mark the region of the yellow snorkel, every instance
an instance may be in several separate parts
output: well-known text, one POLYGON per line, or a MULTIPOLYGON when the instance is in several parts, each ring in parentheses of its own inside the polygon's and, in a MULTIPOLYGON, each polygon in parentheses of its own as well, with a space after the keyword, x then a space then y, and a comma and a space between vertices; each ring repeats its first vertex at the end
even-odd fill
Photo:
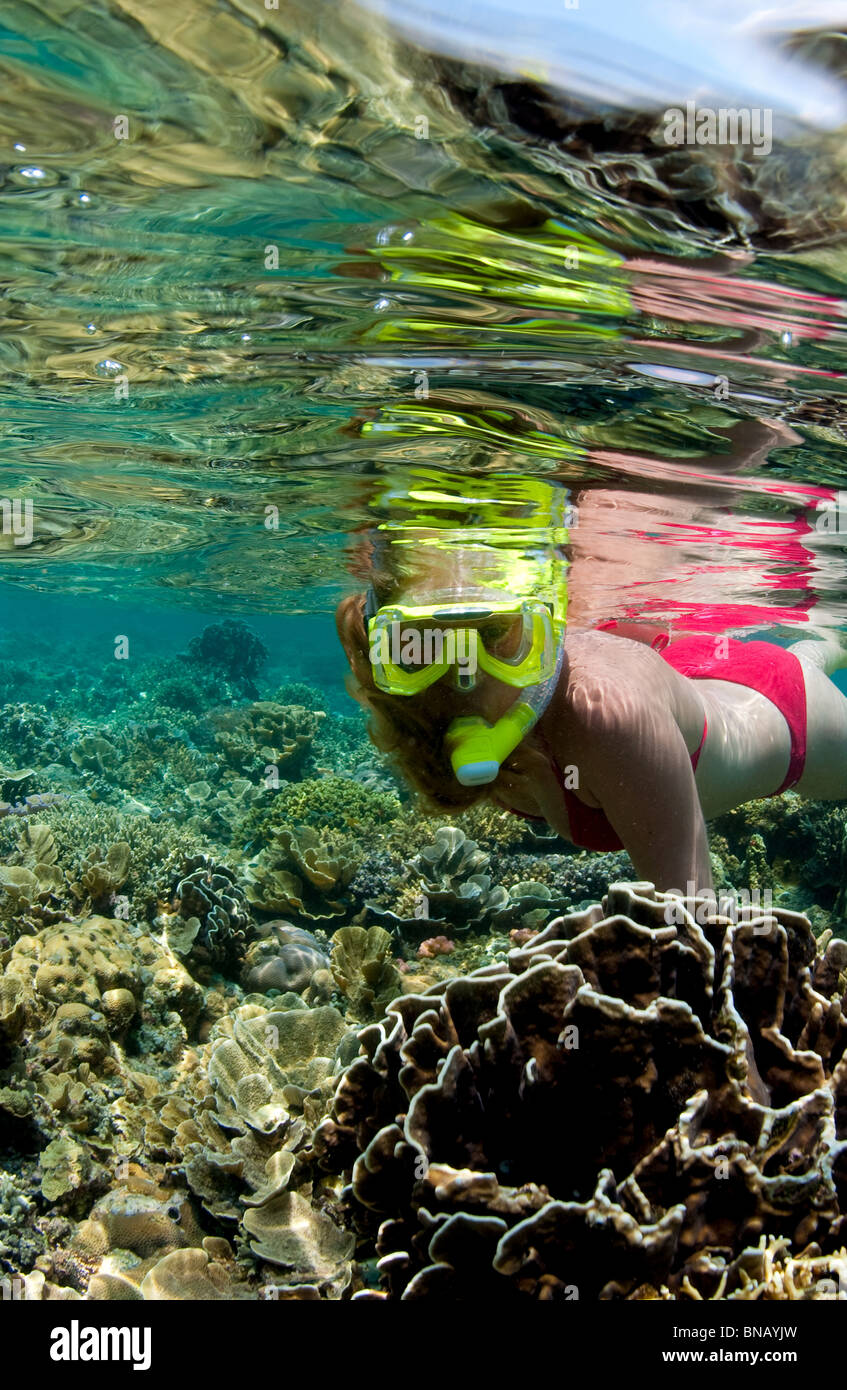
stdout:
POLYGON ((532 729, 546 709, 556 687, 562 664, 564 645, 563 639, 559 645, 556 669, 551 677, 518 701, 492 726, 480 716, 466 716, 455 719, 448 728, 445 743, 456 779, 464 786, 476 786, 488 784, 496 780, 502 764, 532 729))
POLYGON ((558 627, 558 637, 554 670, 547 679, 531 687, 492 725, 480 716, 463 716, 453 720, 446 734, 445 743, 456 779, 464 786, 486 785, 496 780, 502 764, 523 740, 545 712, 555 691, 561 672, 564 655, 564 620, 558 627))
POLYGON ((525 701, 519 701, 492 726, 479 716, 462 717, 453 721, 446 736, 446 745, 457 780, 464 786, 476 786, 488 784, 496 780, 502 764, 514 750, 537 721, 538 715, 525 701))

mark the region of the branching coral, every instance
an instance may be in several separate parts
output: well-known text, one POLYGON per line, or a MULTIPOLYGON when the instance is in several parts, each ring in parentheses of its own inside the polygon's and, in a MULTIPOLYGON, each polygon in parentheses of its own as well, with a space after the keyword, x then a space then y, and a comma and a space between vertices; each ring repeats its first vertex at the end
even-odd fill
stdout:
POLYGON ((82 861, 78 878, 69 879, 57 862, 59 854, 53 833, 47 824, 27 821, 18 836, 16 852, 10 856, 6 866, 0 866, 0 889, 3 893, 2 910, 14 936, 36 930, 39 925, 59 920, 67 914, 63 904, 74 901, 85 912, 106 909, 125 882, 130 869, 131 853, 129 845, 120 841, 110 846, 106 854, 94 848, 82 861))
POLYGON ((129 845, 130 859, 127 874, 119 891, 127 897, 127 913, 131 919, 146 920, 155 914, 157 901, 170 893, 182 862, 203 848, 195 832, 168 819, 155 820, 146 815, 124 813, 112 807, 95 805, 83 797, 74 797, 24 819, 0 820, 0 850, 7 864, 32 868, 36 859, 46 859, 21 838, 23 828, 48 831, 52 839, 51 862, 64 872, 65 886, 60 897, 69 916, 79 911, 87 896, 82 880, 92 863, 108 863, 109 848, 120 843, 129 845), (95 853, 91 850, 94 845, 102 848, 95 853))
POLYGON ((364 842, 371 842, 376 835, 386 835, 401 815, 400 803, 395 795, 382 791, 376 791, 343 777, 327 776, 319 778, 307 778, 294 783, 281 785, 269 802, 251 810, 240 828, 241 839, 260 848, 273 842, 279 830, 295 825, 307 825, 319 830, 331 829, 358 837, 364 842))

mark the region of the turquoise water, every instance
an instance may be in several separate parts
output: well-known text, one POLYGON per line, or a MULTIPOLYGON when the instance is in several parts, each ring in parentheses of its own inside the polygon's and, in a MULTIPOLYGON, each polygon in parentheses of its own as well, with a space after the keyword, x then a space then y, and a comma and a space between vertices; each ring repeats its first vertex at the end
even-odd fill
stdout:
MULTIPOLYGON (((834 1112, 843 1115, 846 836, 842 809, 787 797, 730 811, 711 828, 715 886, 769 892, 783 917, 773 961, 696 919, 679 947, 653 934, 656 901, 624 889, 588 924, 575 916, 635 873, 625 853, 583 854, 541 828, 481 806, 454 820, 424 813, 368 737, 333 621, 338 601, 363 589, 369 543, 444 487, 496 501, 509 482, 568 502, 569 603, 573 626, 637 619, 680 630, 788 640, 847 627, 845 396, 847 353, 843 151, 834 121, 778 127, 773 152, 664 144, 659 111, 621 111, 612 90, 627 74, 593 46, 567 101, 552 94, 562 49, 518 53, 507 77, 397 39, 350 8, 189 4, 123 0, 112 5, 8 5, 0 29, 0 500, 31 506, 31 534, 0 531, 0 1267, 34 1298, 408 1298, 569 1299, 579 1250, 585 1298, 786 1297, 785 1270, 800 1290, 842 1273, 834 1112), (540 937, 535 962, 584 971, 578 1027, 600 1041, 581 1072, 551 1001, 539 994, 505 1024, 488 995, 534 963, 521 952, 563 914, 562 939, 540 937), (694 1167, 723 1142, 755 1173, 753 1215, 719 1209, 714 1229, 693 1231, 694 1167), (593 1203, 622 1203, 648 1265, 610 1239, 597 1254, 593 1203), (644 1012, 660 981, 691 1026, 648 1045, 644 1012), (490 1217, 484 1253, 466 1251, 446 1212, 490 1217), (759 1210, 772 1173, 797 1177, 787 1209, 759 1210), (667 1134, 699 1151, 665 1191, 667 1134), (363 1025, 383 1028, 383 1059, 354 1062, 363 1025), (518 1220, 559 1200, 551 1229, 517 1236, 518 1220), (492 1184, 443 1189, 445 1168, 490 1174, 492 1184), (451 1066, 480 1091, 459 1123, 451 1066), (581 1117, 570 1160, 548 1136, 573 1129, 570 1096, 581 1117), (402 995, 409 1048, 382 1020, 402 995), (434 1225, 442 1248, 408 1244, 408 1230, 434 1225), (714 1114, 682 1113, 696 1091, 714 1096, 714 1114), (777 1150, 757 1127, 764 1112, 785 1137, 777 1150), (730 952, 732 984, 708 974, 730 952), (771 1021, 787 1049, 775 1061, 771 1021)), ((790 116, 839 74, 836 39, 826 30, 788 42, 817 72, 795 91, 790 116)), ((676 42, 658 57, 671 92, 681 58, 676 42)))

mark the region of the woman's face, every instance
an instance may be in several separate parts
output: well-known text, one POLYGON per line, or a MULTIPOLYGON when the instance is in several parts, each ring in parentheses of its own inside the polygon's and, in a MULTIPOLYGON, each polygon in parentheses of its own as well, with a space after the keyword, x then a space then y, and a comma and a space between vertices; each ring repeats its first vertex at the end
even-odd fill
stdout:
POLYGON ((464 622, 453 624, 429 619, 411 624, 399 623, 398 647, 402 650, 420 652, 441 650, 436 641, 431 641, 428 648, 426 638, 442 637, 445 646, 452 627, 456 629, 455 660, 441 676, 417 697, 443 718, 474 714, 493 722, 509 709, 522 692, 483 670, 476 658, 474 638, 483 642, 487 652, 504 660, 513 657, 521 642, 522 618, 518 616, 477 623, 464 622))
MULTIPOLYGON (((413 564, 403 577, 402 587, 393 595, 392 601, 403 607, 426 607, 445 600, 483 602, 487 599, 501 602, 507 595, 503 587, 485 584, 486 577, 496 581, 499 577, 499 562, 495 556, 489 576, 480 565, 478 552, 466 554, 459 546, 448 549, 423 548, 415 555, 413 564)), ((480 715, 491 724, 500 718, 520 696, 520 690, 492 677, 477 666, 473 688, 463 688, 458 664, 451 668, 420 697, 442 716, 480 715)), ((521 641, 522 619, 507 616, 492 618, 478 624, 464 622, 456 625, 478 630, 488 653, 507 661, 516 654, 521 641)), ((432 626, 443 630, 453 625, 432 619, 432 626)))

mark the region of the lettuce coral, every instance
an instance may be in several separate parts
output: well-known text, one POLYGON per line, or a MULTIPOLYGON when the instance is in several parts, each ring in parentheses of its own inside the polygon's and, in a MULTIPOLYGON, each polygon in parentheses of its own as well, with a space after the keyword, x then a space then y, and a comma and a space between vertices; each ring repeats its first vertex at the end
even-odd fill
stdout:
POLYGON ((614 886, 601 906, 557 919, 509 958, 391 1003, 384 1019, 359 1033, 363 1052, 339 1081, 331 1116, 315 1131, 315 1150, 327 1168, 347 1174, 347 1196, 380 1259, 383 1292, 364 1291, 356 1297, 453 1300, 472 1295, 489 1301, 581 1299, 717 1295, 731 1262, 761 1237, 784 1239, 797 1259, 815 1242, 824 1253, 838 1251, 847 1201, 847 1031, 841 996, 821 993, 838 975, 841 961, 817 957, 809 921, 796 914, 720 916, 710 900, 681 900, 639 884, 614 886))
POLYGON ((191 958, 195 965, 217 968, 224 973, 237 973, 246 948, 251 919, 244 891, 228 868, 214 862, 206 853, 185 860, 174 888, 169 911, 157 918, 157 923, 164 928, 166 939, 177 954, 191 958))
POLYGON ((300 772, 310 752, 321 722, 325 717, 323 711, 315 711, 296 706, 283 706, 270 701, 257 701, 250 705, 217 711, 210 718, 216 731, 215 740, 217 755, 222 763, 243 776, 266 779, 291 778, 300 772))

